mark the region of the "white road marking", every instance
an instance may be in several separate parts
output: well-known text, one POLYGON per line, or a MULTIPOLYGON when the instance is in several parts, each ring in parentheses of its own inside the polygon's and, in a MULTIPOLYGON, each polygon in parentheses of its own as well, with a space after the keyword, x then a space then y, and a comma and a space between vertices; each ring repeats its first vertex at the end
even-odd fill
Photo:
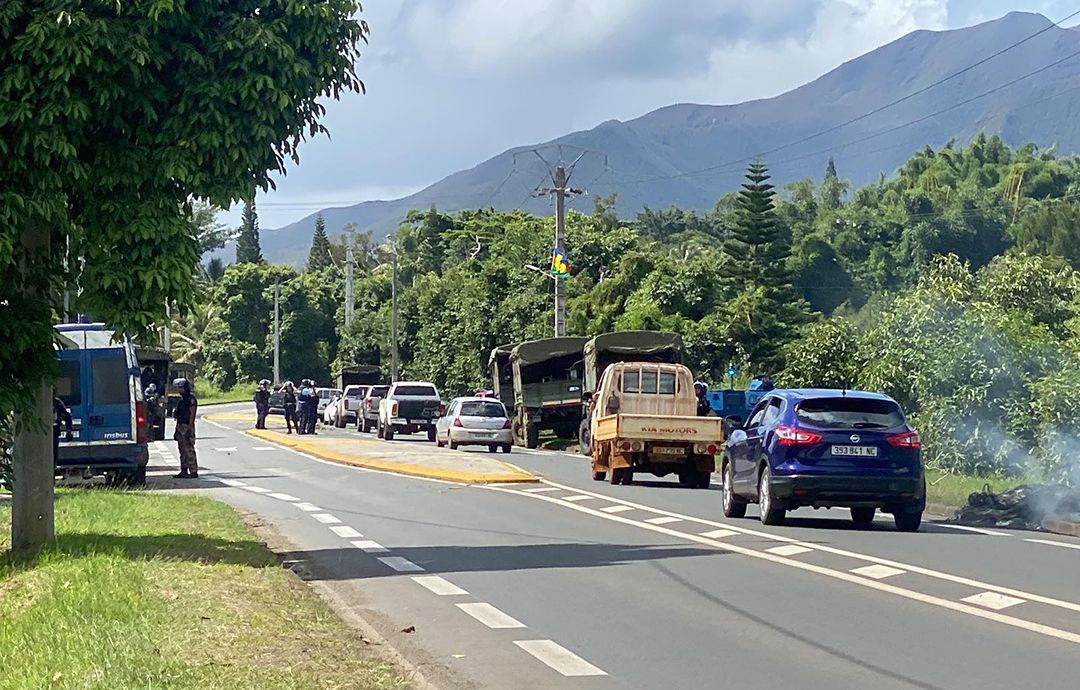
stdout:
POLYGON ((784 545, 767 549, 766 550, 767 552, 782 556, 788 557, 805 553, 811 552, 812 549, 792 544, 790 545, 784 545))
POLYGON ((401 572, 422 572, 424 569, 416 564, 402 557, 389 556, 391 557, 380 557, 378 560, 394 570, 401 572))
POLYGON ((270 490, 268 489, 256 486, 244 486, 243 488, 254 493, 265 494, 270 493, 270 490))
POLYGON ((389 551, 377 542, 370 540, 363 540, 359 541, 355 541, 351 542, 354 547, 358 548, 367 553, 385 553, 389 551))
POLYGON ((1012 536, 1007 533, 963 525, 948 524, 942 523, 934 523, 934 526, 976 533, 991 536, 1012 536))
POLYGON ((565 676, 571 677, 594 676, 603 676, 607 675, 604 671, 593 665, 551 640, 524 640, 514 642, 514 644, 554 670, 565 676))
POLYGON ((985 592, 963 598, 962 600, 971 603, 986 607, 996 611, 1011 607, 1025 602, 1025 600, 1013 597, 1003 595, 993 592, 985 592))
POLYGON ((325 524, 336 524, 341 522, 339 519, 332 515, 327 513, 314 513, 310 516, 319 522, 325 524))
POLYGON ((658 525, 669 524, 683 521, 679 518, 667 516, 660 516, 662 517, 651 518, 645 519, 644 522, 651 524, 658 525))
POLYGON ((495 629, 525 628, 524 624, 498 609, 490 604, 482 602, 462 603, 455 605, 461 610, 490 628, 495 629))
POLYGON ((298 502, 300 499, 294 496, 288 494, 282 493, 270 493, 269 496, 276 499, 288 502, 298 502))
POLYGON ((233 452, 237 451, 237 447, 218 447, 213 449, 216 451, 221 452, 233 452))
POLYGON ((905 573, 905 571, 887 566, 877 564, 853 569, 850 572, 854 574, 879 580, 905 573))
POLYGON ((1036 539, 1025 539, 1025 541, 1042 544, 1050 545, 1067 548, 1080 550, 1080 544, 1075 544, 1052 540, 1036 539))
POLYGON ((596 497, 587 495, 579 495, 581 494, 561 498, 563 500, 573 502, 577 502, 589 500, 597 500, 596 497))
POLYGON ((437 595, 442 596, 451 596, 468 595, 467 591, 450 582, 439 576, 418 576, 410 578, 415 582, 437 595))
POLYGON ((717 539, 736 535, 740 533, 727 529, 719 529, 700 534, 701 536, 712 539, 717 539))
POLYGON ((220 482, 228 486, 238 488, 247 486, 246 483, 238 480, 230 479, 221 479, 220 482))
MULTIPOLYGON (((560 501, 550 496, 525 494, 517 490, 486 484, 482 489, 524 496, 611 521, 702 544, 843 581, 945 609, 1080 645, 1080 633, 1073 632, 987 610, 976 606, 922 593, 807 562, 791 559, 725 542, 710 540, 699 535, 680 531, 663 526, 651 525, 616 515, 607 514, 589 507, 560 501)), ((930 571, 840 550, 818 547, 822 550, 865 560, 873 560, 885 565, 901 566, 912 572, 930 571)), ((1037 600, 1044 604, 1053 602, 1066 608, 1080 605, 1055 600, 1045 597, 1027 596, 1028 600, 1037 600)), ((964 581, 964 578, 936 572, 937 577, 964 581)), ((680 516, 695 522, 719 525, 699 518, 680 516)), ((1006 590, 990 585, 988 589, 1006 590)), ((739 532, 752 532, 740 528, 739 532)), ((656 509, 643 508, 659 513, 656 509)), ((758 532, 762 536, 769 536, 758 532)))
POLYGON ((276 447, 270 446, 255 446, 251 449, 258 451, 273 451, 278 449, 276 447))
POLYGON ((631 511, 635 509, 629 506, 619 505, 615 505, 600 509, 601 511, 610 514, 631 511))
POLYGON ((321 508, 313 504, 306 502, 296 503, 296 507, 305 512, 317 512, 321 510, 321 508))
MULTIPOLYGON (((909 572, 985 590, 993 591, 1080 613, 1080 603, 1062 600, 989 583, 945 572, 820 544, 803 542, 798 539, 705 519, 647 506, 633 502, 543 480, 545 484, 566 490, 587 493, 651 513, 669 515, 699 524, 731 529, 741 534, 786 543, 795 544, 831 554, 902 569, 909 572)), ((685 534, 664 528, 656 528, 680 537, 685 534)), ((557 503, 557 499, 544 496, 532 496, 532 498, 541 498, 557 503)), ((503 490, 502 487, 484 486, 488 490, 503 490)), ((630 520, 619 520, 634 525, 641 525, 630 520)), ((573 507, 590 512, 587 508, 579 506, 564 506, 573 507)))
POLYGON ((540 487, 536 488, 531 488, 522 490, 526 493, 541 493, 558 491, 560 489, 549 487, 540 487))
POLYGON ((363 537, 363 535, 350 526, 344 525, 335 525, 328 528, 338 536, 344 538, 358 538, 363 537))

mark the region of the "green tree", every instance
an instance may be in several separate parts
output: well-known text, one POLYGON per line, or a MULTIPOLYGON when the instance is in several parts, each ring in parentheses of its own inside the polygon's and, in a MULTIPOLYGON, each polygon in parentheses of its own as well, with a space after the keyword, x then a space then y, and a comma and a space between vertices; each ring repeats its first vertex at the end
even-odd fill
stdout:
POLYGON ((259 187, 266 189, 307 136, 322 132, 325 98, 362 89, 353 67, 368 26, 357 18, 357 2, 292 0, 286 9, 259 12, 236 3, 60 3, 31 0, 0 5, 0 272, 18 279, 5 281, 0 309, 0 417, 20 409, 15 471, 40 487, 17 492, 13 512, 13 547, 37 546, 52 536, 51 468, 46 459, 51 448, 47 425, 51 381, 55 373, 53 315, 61 311, 63 288, 78 283, 75 308, 132 335, 142 336, 164 317, 167 303, 179 314, 192 306, 199 247, 183 205, 195 197, 223 207, 259 187))
POLYGON ((315 218, 313 238, 307 262, 307 271, 312 272, 318 272, 334 265, 331 249, 331 243, 327 233, 325 220, 322 213, 318 213, 315 218))
POLYGON ((1018 250, 1030 254, 1059 257, 1067 262, 1074 268, 1080 268, 1080 204, 1066 201, 1054 201, 1049 203, 1043 203, 1010 226, 1008 233, 1015 242, 1018 250))
POLYGON ((225 244, 236 239, 238 229, 228 228, 217 220, 220 208, 203 200, 197 199, 191 203, 190 222, 193 233, 197 240, 200 255, 214 250, 223 248, 225 244))
POLYGON ((242 216, 242 223, 238 234, 236 248, 236 263, 263 263, 264 260, 261 251, 258 219, 254 200, 245 201, 242 216))
POLYGON ((203 267, 203 274, 207 281, 212 284, 217 282, 223 276, 225 269, 224 261, 219 257, 213 257, 203 267))
POLYGON ((820 206, 825 211, 835 211, 841 208, 844 196, 850 187, 849 183, 840 179, 837 173, 834 160, 830 156, 820 191, 820 206))

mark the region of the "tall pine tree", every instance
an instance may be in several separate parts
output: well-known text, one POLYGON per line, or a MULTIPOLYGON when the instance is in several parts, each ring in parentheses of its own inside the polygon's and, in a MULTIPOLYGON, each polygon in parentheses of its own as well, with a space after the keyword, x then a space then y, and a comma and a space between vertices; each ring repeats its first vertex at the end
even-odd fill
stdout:
POLYGON ((258 221, 254 199, 245 203, 242 215, 242 222, 236 245, 236 263, 264 263, 261 252, 258 221))
POLYGON ((330 240, 326 231, 326 224, 323 216, 320 212, 315 219, 315 226, 312 243, 307 263, 307 272, 317 272, 333 265, 330 240))
POLYGON ((792 338, 798 325, 805 321, 808 307, 797 295, 793 287, 790 265, 791 243, 790 229, 778 218, 774 204, 775 190, 765 165, 758 160, 749 166, 744 184, 736 199, 736 219, 722 248, 728 259, 722 266, 722 273, 733 296, 732 302, 740 305, 750 325, 741 345, 753 365, 765 372, 778 370, 782 363, 780 356, 782 346, 792 338))
POLYGON ((843 196, 847 193, 849 184, 839 178, 835 165, 834 159, 830 156, 827 166, 823 182, 819 192, 821 208, 826 211, 834 211, 839 209, 842 205, 843 196))

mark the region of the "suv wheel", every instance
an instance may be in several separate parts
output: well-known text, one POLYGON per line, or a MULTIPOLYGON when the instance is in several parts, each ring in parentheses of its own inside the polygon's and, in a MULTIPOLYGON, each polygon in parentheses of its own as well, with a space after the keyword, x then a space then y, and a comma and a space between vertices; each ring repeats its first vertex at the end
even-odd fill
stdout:
POLYGON ((722 496, 722 506, 724 516, 730 518, 741 518, 745 517, 747 503, 735 495, 734 490, 734 476, 733 467, 730 462, 724 462, 724 476, 722 496))
POLYGON ((922 510, 902 510, 894 513, 894 520, 897 530, 904 532, 914 532, 918 531, 921 525, 922 517, 922 510))
POLYGON ((874 507, 851 507, 850 512, 852 521, 857 525, 862 526, 869 526, 873 521, 876 510, 874 507))
POLYGON ((760 515, 760 521, 766 525, 778 525, 783 523, 786 513, 784 509, 777 506, 776 500, 772 493, 770 468, 767 465, 762 471, 759 480, 759 491, 758 491, 760 515))

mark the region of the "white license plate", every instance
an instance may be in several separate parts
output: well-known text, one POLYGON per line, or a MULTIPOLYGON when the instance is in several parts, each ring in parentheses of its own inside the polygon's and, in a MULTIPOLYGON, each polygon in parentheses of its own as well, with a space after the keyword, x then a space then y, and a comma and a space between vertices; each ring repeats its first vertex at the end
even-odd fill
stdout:
POLYGON ((677 456, 681 456, 685 455, 685 448, 681 447, 667 447, 662 446, 658 447, 653 447, 650 452, 656 455, 677 456))
POLYGON ((831 453, 833 456, 856 457, 878 457, 878 448, 874 446, 839 446, 835 445, 831 447, 831 453))
POLYGON ((494 438, 495 434, 493 433, 471 432, 471 436, 475 438, 484 439, 490 439, 494 438))

